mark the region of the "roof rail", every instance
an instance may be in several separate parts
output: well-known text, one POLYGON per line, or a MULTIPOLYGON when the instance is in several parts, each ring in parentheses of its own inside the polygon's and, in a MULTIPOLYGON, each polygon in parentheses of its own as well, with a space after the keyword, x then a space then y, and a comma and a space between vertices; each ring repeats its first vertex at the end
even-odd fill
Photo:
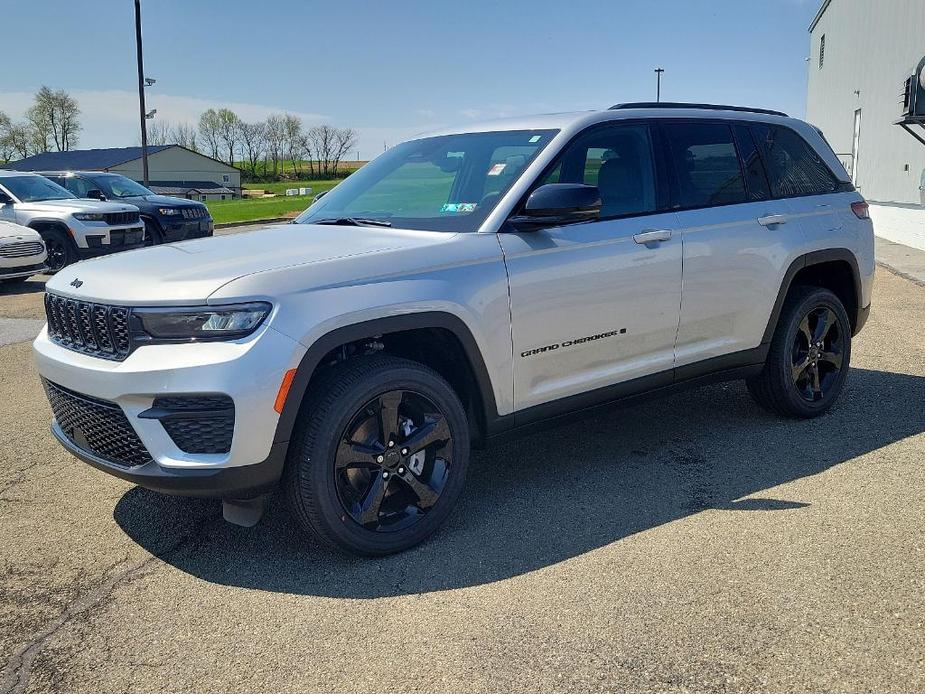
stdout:
POLYGON ((767 109, 726 105, 695 103, 671 102, 635 102, 633 103, 623 103, 612 106, 609 110, 636 109, 656 109, 660 108, 669 109, 686 109, 719 110, 727 111, 746 112, 788 117, 786 113, 779 111, 767 109))

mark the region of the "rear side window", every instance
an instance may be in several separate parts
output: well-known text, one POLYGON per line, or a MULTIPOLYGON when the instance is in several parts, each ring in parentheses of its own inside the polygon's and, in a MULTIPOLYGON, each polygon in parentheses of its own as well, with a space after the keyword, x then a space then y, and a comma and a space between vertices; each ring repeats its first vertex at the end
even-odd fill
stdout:
POLYGON ((745 202, 747 198, 745 185, 731 128, 723 123, 665 123, 663 127, 674 168, 676 180, 676 203, 683 208, 705 207, 745 202))
POLYGON ((838 182, 834 175, 815 150, 796 132, 786 127, 763 124, 754 124, 751 129, 764 161, 773 197, 789 197, 837 192, 838 182))
POLYGON ((759 152, 747 125, 734 125, 733 128, 743 169, 745 173, 747 189, 749 199, 755 201, 766 200, 770 198, 770 192, 769 185, 759 152))

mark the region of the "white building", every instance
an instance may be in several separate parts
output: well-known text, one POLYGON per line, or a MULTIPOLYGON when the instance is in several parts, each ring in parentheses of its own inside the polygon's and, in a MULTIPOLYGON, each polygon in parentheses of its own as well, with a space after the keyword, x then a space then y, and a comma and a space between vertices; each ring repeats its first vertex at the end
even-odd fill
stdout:
POLYGON ((925 0, 824 0, 810 28, 811 46, 809 65, 807 120, 820 127, 851 175, 856 186, 872 205, 871 211, 877 234, 891 240, 925 249, 925 146, 896 123, 901 117, 903 84, 925 55, 925 0))
MULTIPOLYGON (((174 191, 190 191, 168 193, 201 200, 224 199, 239 196, 241 192, 241 170, 220 161, 178 145, 153 145, 148 147, 148 158, 150 187, 156 192, 165 193, 168 188, 174 191)), ((139 182, 143 180, 143 171, 141 147, 125 147, 57 152, 47 152, 9 163, 5 168, 23 171, 104 171, 121 174, 139 182)))

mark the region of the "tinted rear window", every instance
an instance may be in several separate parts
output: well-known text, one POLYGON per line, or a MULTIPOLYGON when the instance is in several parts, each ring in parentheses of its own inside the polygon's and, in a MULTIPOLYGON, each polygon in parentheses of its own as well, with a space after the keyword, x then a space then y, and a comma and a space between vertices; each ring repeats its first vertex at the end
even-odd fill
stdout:
POLYGON ((786 127, 763 124, 754 124, 751 129, 764 161, 773 195, 777 197, 788 197, 836 192, 839 188, 837 179, 815 150, 796 132, 786 127))
POLYGON ((665 123, 663 127, 675 169, 678 205, 683 208, 703 207, 743 202, 747 200, 746 191, 738 156, 731 129, 724 123, 665 123))

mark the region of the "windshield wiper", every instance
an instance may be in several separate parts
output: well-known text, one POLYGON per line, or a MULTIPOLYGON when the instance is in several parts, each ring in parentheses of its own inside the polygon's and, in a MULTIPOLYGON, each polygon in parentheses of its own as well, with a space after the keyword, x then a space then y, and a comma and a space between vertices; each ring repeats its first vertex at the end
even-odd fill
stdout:
POLYGON ((313 224, 326 225, 361 226, 368 226, 391 227, 392 223, 386 220, 380 219, 361 218, 353 217, 341 217, 339 218, 331 218, 308 222, 313 224))

